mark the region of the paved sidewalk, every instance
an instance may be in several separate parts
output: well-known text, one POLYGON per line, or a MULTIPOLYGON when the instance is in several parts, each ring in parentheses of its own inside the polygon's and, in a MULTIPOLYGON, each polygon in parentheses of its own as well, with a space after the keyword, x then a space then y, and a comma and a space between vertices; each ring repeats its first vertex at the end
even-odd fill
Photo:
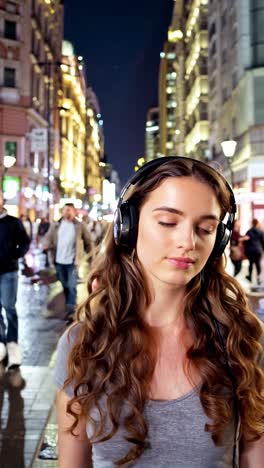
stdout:
POLYGON ((25 468, 30 467, 36 452, 54 400, 54 391, 51 376, 51 369, 47 366, 22 366, 20 370, 10 371, 2 376, 0 380, 1 435, 0 440, 0 464, 1 468, 25 468))
MULTIPOLYGON (((264 321, 264 308, 260 309, 260 300, 264 298, 264 255, 262 258, 262 268, 260 277, 261 279, 261 283, 259 286, 257 283, 257 278, 255 269, 254 268, 252 277, 253 281, 249 282, 246 278, 248 274, 248 267, 249 263, 248 260, 243 260, 242 265, 241 271, 236 277, 240 284, 243 288, 246 293, 251 307, 254 312, 264 321)), ((232 262, 228 256, 226 270, 229 274, 233 275, 234 268, 232 262)))
POLYGON ((57 456, 57 437, 58 429, 57 425, 56 408, 54 403, 51 409, 50 416, 41 441, 38 452, 34 461, 31 468, 57 468, 58 464, 57 456))
MULTIPOLYGON (((54 352, 60 335, 65 329, 65 305, 60 283, 55 281, 52 285, 42 284, 31 284, 31 279, 20 275, 17 306, 19 321, 19 339, 23 352, 23 366, 15 371, 4 371, 3 366, 0 370, 0 468, 31 468, 39 452, 45 428, 49 429, 52 422, 51 409, 53 408, 56 389, 52 381, 52 371, 54 363, 54 352)), ((85 284, 80 282, 78 286, 78 294, 80 301, 83 296, 85 289, 85 284)), ((81 271, 85 278, 87 272, 87 263, 81 271)), ((49 468, 46 461, 45 467, 49 468)))
MULTIPOLYGON (((56 389, 53 383, 50 392, 52 399, 50 399, 49 414, 41 436, 38 442, 38 446, 31 464, 30 468, 57 468, 58 464, 57 459, 57 424, 55 400, 56 389)), ((78 286, 78 301, 81 302, 86 295, 86 282, 81 280, 80 279, 78 286)), ((86 278, 88 268, 86 262, 84 262, 79 269, 80 278, 86 278)), ((54 313, 52 307, 48 307, 43 313, 43 316, 51 319, 54 318, 54 313)), ((56 349, 51 357, 49 366, 51 375, 55 364, 56 354, 56 349)), ((58 288, 57 292, 61 290, 61 285, 57 282, 53 289, 58 288)), ((60 306, 61 310, 64 310, 64 304, 60 306)))

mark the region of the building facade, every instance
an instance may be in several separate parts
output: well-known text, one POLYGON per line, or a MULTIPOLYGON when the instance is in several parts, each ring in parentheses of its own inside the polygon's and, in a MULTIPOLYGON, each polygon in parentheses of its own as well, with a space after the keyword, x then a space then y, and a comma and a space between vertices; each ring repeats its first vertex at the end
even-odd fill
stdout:
POLYGON ((238 208, 238 213, 243 231, 249 227, 252 217, 257 217, 264 226, 264 104, 263 100, 264 78, 264 0, 239 0, 232 2, 225 0, 221 1, 213 0, 209 5, 208 29, 209 33, 209 110, 210 132, 209 146, 212 157, 223 169, 227 177, 232 176, 238 208), (221 147, 221 142, 230 139, 237 141, 236 151, 231 161, 231 174, 224 157, 221 147))
POLYGON ((175 59, 176 59, 175 46, 174 42, 167 40, 164 44, 164 48, 160 55, 161 61, 160 60, 159 81, 159 121, 160 143, 160 155, 167 156, 175 155, 177 135, 176 134, 175 110, 177 105, 176 98, 176 82, 175 59))
MULTIPOLYGON (((59 81, 55 64, 61 60, 61 47, 63 31, 63 2, 58 0, 26 0, 22 2, 15 0, 0 0, 0 163, 3 179, 2 184, 9 211, 16 215, 27 212, 33 219, 47 209, 54 178, 52 171, 53 159, 58 151, 58 132, 59 120, 57 106, 58 85, 59 81), (4 174, 4 166, 5 156, 15 156, 15 165, 4 174), (34 130, 42 130, 42 141, 31 141, 34 130)), ((54 193, 56 196, 56 188, 54 184, 54 193)))
POLYGON ((181 80, 184 80, 184 110, 185 132, 184 139, 185 155, 202 160, 206 159, 208 148, 209 129, 208 118, 208 70, 207 66, 208 54, 208 34, 207 30, 208 10, 208 0, 188 0, 183 2, 182 11, 182 17, 184 46, 182 50, 184 61, 180 55, 182 65, 184 68, 184 74, 182 70, 181 80))
POLYGON ((60 66, 62 75, 62 81, 60 106, 60 140, 61 152, 58 164, 59 175, 63 196, 60 203, 64 203, 63 198, 74 200, 81 200, 83 195, 86 191, 85 177, 86 151, 86 125, 87 121, 86 112, 86 83, 82 61, 78 60, 71 43, 64 40, 62 51, 62 61, 60 66))
POLYGON ((207 24, 208 10, 207 0, 175 0, 171 24, 168 31, 168 40, 165 45, 162 55, 160 71, 160 130, 161 152, 165 155, 184 155, 203 160, 207 158, 209 133, 208 118, 208 76, 207 72, 208 40, 207 24))
POLYGON ((102 187, 103 177, 100 163, 104 158, 104 144, 103 121, 98 100, 96 95, 92 88, 88 86, 87 91, 87 139, 86 143, 87 147, 87 159, 86 178, 86 182, 88 197, 88 202, 93 203, 94 199, 99 199, 102 194, 102 187))
POLYGON ((145 161, 147 162, 156 158, 160 156, 160 143, 159 120, 159 107, 153 107, 148 110, 147 115, 146 125, 145 132, 145 161))
MULTIPOLYGON (((67 41, 63 41, 63 51, 61 68, 62 72, 62 96, 60 108, 61 128, 61 158, 59 166, 60 177, 60 181, 64 194, 64 198, 74 200, 80 206, 83 201, 87 203, 93 203, 95 195, 102 195, 102 182, 100 164, 104 154, 103 133, 103 121, 101 117, 98 101, 95 94, 91 88, 87 88, 83 58, 75 55, 72 44, 67 41)), ((62 197, 61 203, 65 202, 62 197)))

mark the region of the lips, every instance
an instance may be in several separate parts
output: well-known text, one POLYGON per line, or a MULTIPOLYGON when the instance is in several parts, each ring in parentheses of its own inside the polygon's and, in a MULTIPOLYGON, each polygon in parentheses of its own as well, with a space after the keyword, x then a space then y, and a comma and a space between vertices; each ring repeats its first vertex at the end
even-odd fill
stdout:
POLYGON ((194 260, 192 258, 184 257, 170 257, 167 259, 174 261, 176 261, 190 264, 194 263, 194 260))
POLYGON ((186 270, 190 268, 194 262, 194 260, 190 258, 184 257, 177 257, 179 258, 172 257, 168 257, 168 259, 169 263, 178 269, 186 270))

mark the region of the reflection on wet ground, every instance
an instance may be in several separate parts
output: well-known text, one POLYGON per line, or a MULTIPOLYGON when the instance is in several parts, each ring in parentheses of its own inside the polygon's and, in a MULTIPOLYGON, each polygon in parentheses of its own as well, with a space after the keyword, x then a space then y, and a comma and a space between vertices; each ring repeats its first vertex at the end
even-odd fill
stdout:
POLYGON ((48 417, 49 412, 54 400, 54 389, 49 361, 56 346, 58 338, 65 327, 63 316, 63 298, 58 287, 58 283, 49 286, 43 285, 36 287, 25 281, 22 276, 19 284, 17 308, 19 319, 19 339, 23 352, 23 366, 19 369, 7 372, 1 367, 0 386, 0 468, 29 468, 31 464, 48 417), (50 302, 52 306, 49 312, 53 314, 53 320, 45 318, 45 313, 50 306, 50 302))
POLYGON ((0 464, 1 468, 26 468, 30 466, 38 445, 51 406, 53 402, 53 385, 51 379, 50 371, 48 367, 22 367, 20 369, 9 371, 3 374, 0 379, 0 464))
MULTIPOLYGON (((30 468, 40 447, 41 436, 46 425, 49 414, 54 402, 55 388, 52 382, 52 367, 54 359, 52 357, 59 337, 65 328, 65 303, 60 283, 55 281, 50 284, 32 283, 30 279, 20 275, 17 306, 19 320, 19 340, 23 353, 23 366, 19 369, 6 372, 4 368, 0 368, 0 468, 30 468)), ((86 287, 84 282, 80 281, 78 287, 79 302, 84 296, 86 287)), ((82 277, 86 277, 87 269, 87 263, 80 271, 82 277)), ((49 426, 53 431, 53 441, 55 436, 56 426, 54 420, 54 426, 49 426)), ((45 468, 51 468, 50 462, 45 461, 45 468)), ((52 467, 57 466, 54 460, 52 467)))
POLYGON ((12 466, 24 467, 24 454, 25 432, 24 407, 24 400, 20 392, 25 388, 26 383, 19 370, 12 370, 2 375, 0 379, 0 423, 1 431, 0 454, 1 468, 9 468, 12 466), (12 453, 14 464, 11 466, 10 454, 12 453))

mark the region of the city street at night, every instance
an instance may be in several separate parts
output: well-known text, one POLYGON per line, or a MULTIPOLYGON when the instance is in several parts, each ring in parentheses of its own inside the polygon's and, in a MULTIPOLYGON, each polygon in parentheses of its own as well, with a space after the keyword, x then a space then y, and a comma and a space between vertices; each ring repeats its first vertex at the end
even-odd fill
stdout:
POLYGON ((142 468, 264 468, 264 0, 100 0, 0 0, 0 468, 111 468, 115 466, 142 468), (80 318, 76 324, 76 310, 80 318))

